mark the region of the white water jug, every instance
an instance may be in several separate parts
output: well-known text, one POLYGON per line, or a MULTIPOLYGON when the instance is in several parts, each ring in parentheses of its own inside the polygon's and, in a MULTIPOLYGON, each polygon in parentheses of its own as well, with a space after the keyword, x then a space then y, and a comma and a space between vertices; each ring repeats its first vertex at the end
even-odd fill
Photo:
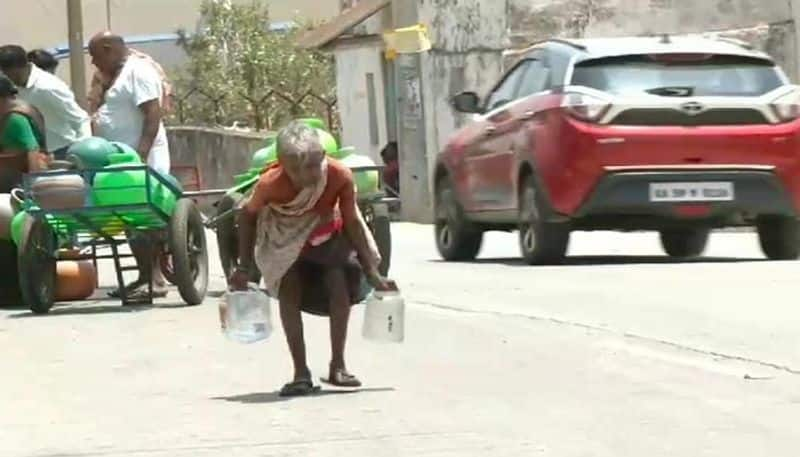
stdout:
POLYGON ((365 310, 362 334, 364 338, 372 341, 398 343, 403 342, 404 338, 404 325, 405 305, 404 300, 398 291, 389 292, 383 292, 375 291, 365 302, 365 310))
POLYGON ((269 297, 258 289, 255 284, 250 284, 247 291, 228 291, 220 302, 219 309, 222 330, 226 337, 233 341, 246 344, 254 343, 268 338, 272 332, 271 302, 269 297))

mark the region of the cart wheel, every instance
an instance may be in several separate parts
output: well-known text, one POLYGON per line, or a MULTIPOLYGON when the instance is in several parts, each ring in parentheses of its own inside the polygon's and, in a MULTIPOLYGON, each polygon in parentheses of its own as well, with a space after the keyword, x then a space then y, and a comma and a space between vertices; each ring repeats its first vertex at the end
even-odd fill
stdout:
POLYGON ((172 256, 176 284, 185 303, 189 305, 197 305, 202 303, 206 295, 208 283, 208 259, 204 225, 199 211, 192 200, 183 198, 178 201, 170 220, 168 236, 169 250, 172 256))
POLYGON ((19 283, 23 301, 35 314, 46 314, 52 308, 55 298, 56 274, 56 266, 57 260, 55 256, 57 245, 55 234, 45 220, 27 216, 24 225, 19 245, 18 256, 19 283))
MULTIPOLYGON (((230 278, 234 268, 238 263, 238 230, 235 217, 229 217, 219 222, 217 228, 216 235, 221 266, 222 266, 226 281, 230 278)), ((223 197, 217 204, 217 214, 220 215, 234 208, 240 202, 243 197, 241 193, 232 193, 223 197)), ((258 268, 254 265, 250 265, 250 282, 259 283, 261 278, 258 268)))

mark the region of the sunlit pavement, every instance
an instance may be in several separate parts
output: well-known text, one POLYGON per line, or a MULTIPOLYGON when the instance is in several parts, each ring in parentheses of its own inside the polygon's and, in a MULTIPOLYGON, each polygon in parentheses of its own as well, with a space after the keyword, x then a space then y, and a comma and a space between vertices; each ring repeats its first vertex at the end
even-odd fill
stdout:
MULTIPOLYGON (((134 456, 159 457, 252 456, 668 456, 796 456, 800 424, 800 263, 763 261, 753 233, 714 234, 705 260, 679 264, 662 257, 655 234, 575 234, 567 266, 530 268, 518 262, 515 236, 490 233, 479 262, 447 265, 436 256, 430 227, 396 223, 393 272, 407 298, 407 341, 401 345, 379 345, 361 339, 362 307, 354 313, 348 356, 351 370, 365 381, 364 389, 350 394, 328 389, 313 397, 284 401, 275 393, 291 373, 287 351, 280 331, 266 342, 244 347, 224 340, 219 331, 215 297, 199 307, 180 307, 176 293, 154 307, 125 309, 111 299, 56 307, 49 316, 33 317, 23 309, 0 310, 0 345, 3 349, 0 389, 0 456, 134 456)), ((329 352, 325 319, 307 318, 307 337, 314 376, 325 376, 329 352)), ((211 289, 219 293, 225 284, 215 261, 211 289)), ((104 286, 114 283, 110 268, 101 273, 104 286)))

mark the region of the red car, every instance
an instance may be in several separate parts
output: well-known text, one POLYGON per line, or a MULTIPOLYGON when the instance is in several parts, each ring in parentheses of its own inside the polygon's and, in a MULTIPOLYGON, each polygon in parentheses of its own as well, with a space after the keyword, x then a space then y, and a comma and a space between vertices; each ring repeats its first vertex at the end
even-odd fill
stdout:
POLYGON ((736 226, 756 226, 764 254, 771 259, 796 259, 800 253, 800 106, 800 92, 770 57, 733 40, 667 37, 607 39, 551 40, 532 46, 483 99, 469 91, 452 98, 455 110, 474 115, 474 120, 454 134, 438 158, 435 176, 436 240, 441 256, 448 261, 475 259, 485 230, 519 230, 522 255, 529 264, 556 264, 565 257, 571 232, 589 230, 658 230, 665 252, 676 258, 702 255, 712 229, 736 226))

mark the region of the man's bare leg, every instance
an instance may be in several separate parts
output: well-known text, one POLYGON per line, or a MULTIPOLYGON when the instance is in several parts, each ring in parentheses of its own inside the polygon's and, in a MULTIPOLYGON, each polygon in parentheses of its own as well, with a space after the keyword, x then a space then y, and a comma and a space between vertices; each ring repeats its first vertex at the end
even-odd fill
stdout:
MULTIPOLYGON (((166 291, 167 287, 166 280, 160 267, 159 257, 160 255, 160 245, 157 241, 156 237, 150 234, 140 234, 129 241, 130 248, 139 269, 139 278, 133 285, 140 287, 146 287, 152 277, 153 283, 153 287, 154 293, 162 293, 166 291)), ((129 294, 132 291, 128 290, 129 294)))
POLYGON ((348 387, 357 387, 361 385, 357 378, 347 372, 344 355, 351 307, 351 301, 344 270, 340 268, 331 268, 326 271, 324 278, 330 301, 329 309, 330 321, 331 355, 330 369, 328 381, 333 384, 348 387))
POLYGON ((294 381, 305 380, 310 380, 311 374, 307 364, 301 312, 301 307, 302 292, 299 273, 293 267, 284 277, 281 284, 279 295, 279 305, 282 324, 293 362, 294 372, 294 381))

